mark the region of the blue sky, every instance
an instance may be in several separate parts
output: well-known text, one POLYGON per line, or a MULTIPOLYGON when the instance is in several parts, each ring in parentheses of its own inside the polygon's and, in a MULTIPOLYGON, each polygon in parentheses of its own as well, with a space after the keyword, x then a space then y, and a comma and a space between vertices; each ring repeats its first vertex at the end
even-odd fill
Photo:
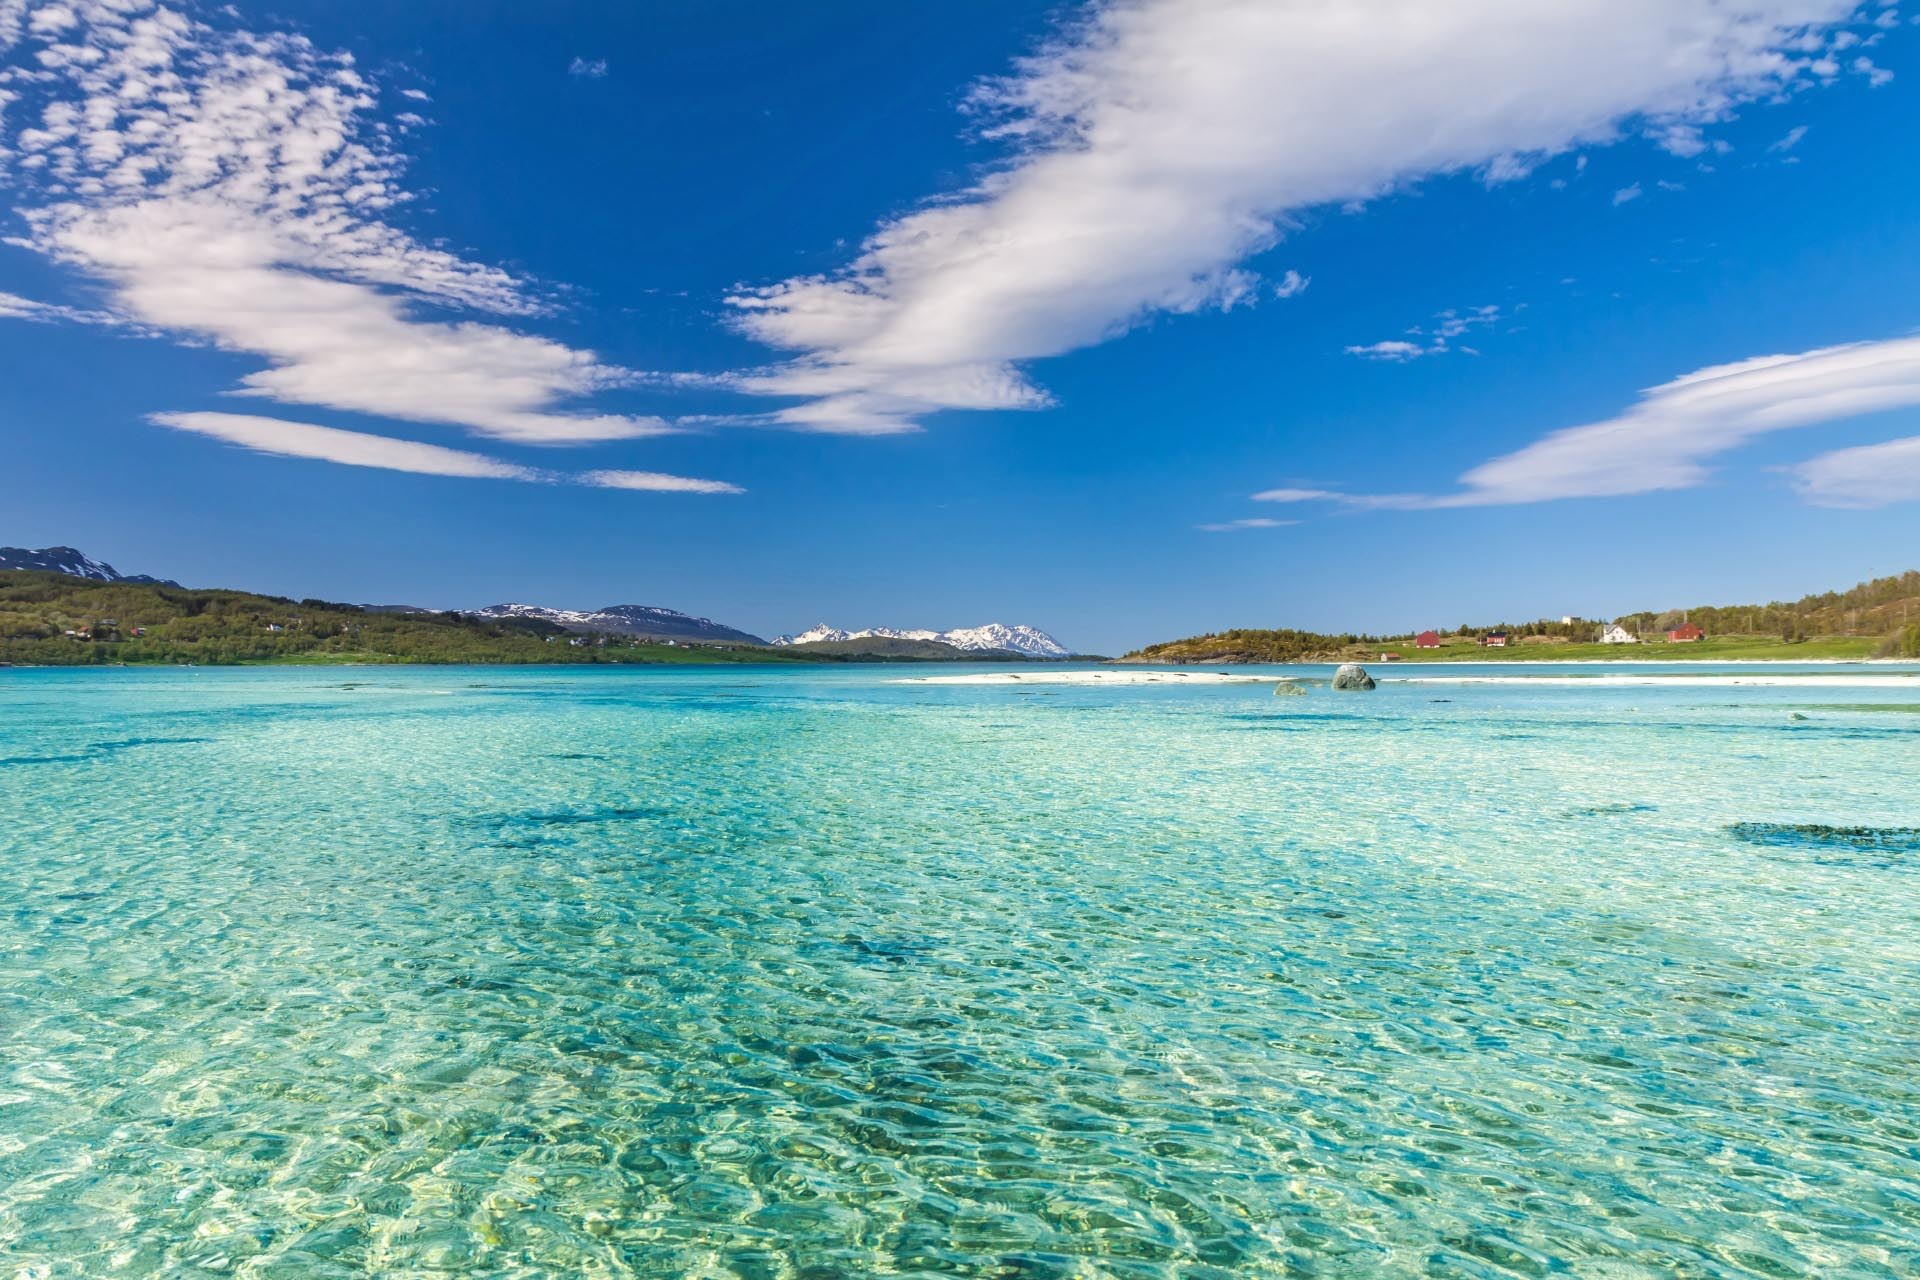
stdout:
POLYGON ((1799 595, 1914 566, 1920 481, 1920 231, 1912 138, 1920 124, 1919 6, 1827 0, 1377 3, 1366 8, 1162 0, 1107 5, 403 4, 160 9, 141 0, 0 0, 0 456, 7 460, 0 542, 77 545, 125 570, 290 594, 436 605, 663 603, 767 634, 809 626, 1035 624, 1092 651, 1233 625, 1381 630, 1799 595))

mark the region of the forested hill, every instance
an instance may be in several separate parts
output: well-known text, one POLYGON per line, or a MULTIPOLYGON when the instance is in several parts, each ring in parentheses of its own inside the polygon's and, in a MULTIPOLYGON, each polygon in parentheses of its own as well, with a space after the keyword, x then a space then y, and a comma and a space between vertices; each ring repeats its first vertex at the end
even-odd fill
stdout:
POLYGON ((1412 633, 1387 636, 1351 634, 1331 635, 1287 629, 1236 629, 1152 645, 1127 655, 1125 660, 1144 662, 1310 662, 1364 657, 1388 650, 1408 659, 1627 657, 1920 657, 1920 572, 1908 572, 1863 583, 1850 589, 1760 605, 1707 606, 1636 613, 1611 620, 1548 620, 1470 625, 1444 630, 1441 649, 1421 651, 1412 648, 1412 633), (1631 648, 1596 644, 1607 621, 1614 621, 1652 643, 1631 648), (1688 621, 1706 631, 1708 640, 1679 646, 1656 643, 1671 629, 1688 621), (1478 646, 1478 638, 1495 631, 1508 633, 1513 647, 1489 651, 1478 646))
POLYGON ((1788 640, 1819 636, 1894 636, 1910 625, 1920 625, 1920 570, 1874 579, 1844 591, 1813 594, 1798 600, 1760 605, 1704 606, 1675 611, 1639 613, 1618 620, 1633 631, 1663 631, 1685 619, 1713 634, 1775 635, 1788 640))
POLYGON ((0 662, 21 665, 93 665, 119 663, 370 662, 487 663, 795 662, 803 656, 744 646, 662 645, 616 636, 580 636, 538 619, 482 619, 455 613, 393 613, 310 599, 298 601, 237 591, 185 589, 170 585, 90 580, 49 572, 0 570, 0 662))

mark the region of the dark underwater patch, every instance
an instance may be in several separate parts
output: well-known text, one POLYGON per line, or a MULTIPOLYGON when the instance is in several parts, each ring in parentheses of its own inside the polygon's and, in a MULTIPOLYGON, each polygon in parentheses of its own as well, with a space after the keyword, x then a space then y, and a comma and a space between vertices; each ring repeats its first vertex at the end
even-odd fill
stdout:
POLYGON ((908 963, 925 955, 930 949, 929 944, 923 942, 893 939, 869 939, 846 934, 839 944, 863 962, 895 965, 908 963))
POLYGON ((1748 822, 1734 824, 1728 829, 1736 838, 1761 847, 1803 853, 1822 865, 1892 867, 1914 865, 1911 855, 1920 854, 1920 827, 1878 827, 1748 822))
POLYGON ((0 767, 64 763, 80 763, 112 756, 122 751, 144 746, 198 744, 211 742, 215 739, 203 737, 138 737, 126 739, 101 741, 89 744, 78 751, 53 755, 0 757, 0 767))
POLYGON ((1657 811, 1657 807, 1651 804, 1630 802, 1618 802, 1593 805, 1571 810, 1566 816, 1573 817, 1592 816, 1616 816, 1657 811))
POLYGON ((643 820, 667 816, 667 810, 656 807, 604 807, 587 810, 528 813, 508 820, 511 822, 545 826, 568 826, 643 820))

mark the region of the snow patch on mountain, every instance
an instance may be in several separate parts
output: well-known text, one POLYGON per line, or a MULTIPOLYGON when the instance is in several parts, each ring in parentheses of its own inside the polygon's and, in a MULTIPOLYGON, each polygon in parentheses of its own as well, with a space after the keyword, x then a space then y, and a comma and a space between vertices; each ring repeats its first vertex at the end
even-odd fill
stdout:
POLYGON ((93 558, 72 547, 57 546, 38 549, 15 547, 0 547, 0 570, 27 570, 57 573, 80 578, 99 581, 178 586, 175 582, 146 575, 122 575, 110 565, 93 558))
POLYGON ((1059 658, 1070 656, 1070 651, 1045 632, 1031 626, 990 623, 982 626, 941 631, 882 627, 847 631, 823 623, 797 634, 778 637, 772 643, 777 646, 785 646, 879 638, 940 642, 965 651, 1010 651, 1036 657, 1059 658))
POLYGON ((601 632, 651 638, 700 639, 759 645, 767 643, 758 637, 703 617, 697 617, 664 607, 639 605, 615 605, 592 611, 562 609, 523 603, 503 603, 473 611, 473 616, 489 619, 532 619, 549 622, 574 631, 601 632))

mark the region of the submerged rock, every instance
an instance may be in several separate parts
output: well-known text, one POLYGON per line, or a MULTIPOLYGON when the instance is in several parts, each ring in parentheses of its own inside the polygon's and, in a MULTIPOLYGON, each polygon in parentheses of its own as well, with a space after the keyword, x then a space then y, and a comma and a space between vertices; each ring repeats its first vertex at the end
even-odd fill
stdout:
POLYGON ((1349 663, 1340 666, 1333 677, 1332 686, 1335 690, 1372 690, 1376 688, 1376 682, 1364 668, 1358 664, 1349 663))
POLYGON ((1307 690, 1298 683, 1291 681, 1282 681, 1275 684, 1274 695, 1290 697, 1295 696, 1306 696, 1307 690))

